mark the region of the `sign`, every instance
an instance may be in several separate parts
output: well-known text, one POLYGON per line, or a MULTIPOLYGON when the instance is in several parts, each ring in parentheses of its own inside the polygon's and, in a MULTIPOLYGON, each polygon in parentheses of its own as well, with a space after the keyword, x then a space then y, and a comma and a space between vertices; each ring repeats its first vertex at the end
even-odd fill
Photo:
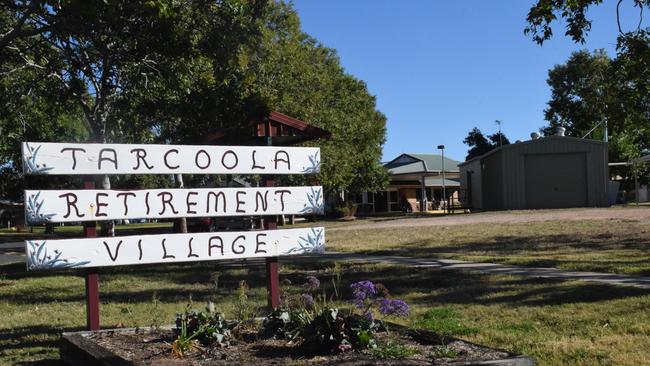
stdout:
POLYGON ((126 174, 315 174, 320 172, 320 149, 309 147, 282 147, 220 146, 163 145, 145 144, 86 144, 64 143, 24 142, 22 148, 23 174, 84 175, 126 174))
POLYGON ((73 268, 115 266, 141 264, 182 262, 283 256, 316 253, 323 253, 325 246, 324 227, 279 230, 231 232, 218 232, 187 234, 171 234, 75 239, 55 240, 25 241, 27 261, 27 269, 31 271, 73 268))
POLYGON ((312 214, 322 214, 324 210, 322 186, 306 187, 232 188, 198 189, 162 189, 140 190, 61 190, 25 191, 26 221, 30 226, 47 222, 71 222, 145 218, 149 219, 189 217, 236 216, 297 214, 301 215, 312 214))

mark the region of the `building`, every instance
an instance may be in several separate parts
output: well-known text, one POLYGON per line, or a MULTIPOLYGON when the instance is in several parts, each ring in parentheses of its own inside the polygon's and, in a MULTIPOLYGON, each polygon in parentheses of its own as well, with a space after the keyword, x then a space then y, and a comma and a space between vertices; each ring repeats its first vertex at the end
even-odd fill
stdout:
POLYGON ((435 154, 417 154, 405 153, 384 164, 388 171, 390 179, 389 184, 386 190, 374 193, 366 192, 356 195, 350 195, 349 198, 358 204, 358 212, 362 214, 414 211, 430 210, 440 208, 442 204, 444 191, 444 196, 457 198, 460 185, 458 161, 444 157, 444 185, 443 181, 443 156, 435 154))
POLYGON ((25 217, 24 205, 21 203, 10 201, 11 200, 0 199, 0 227, 10 227, 24 224, 24 215, 25 217))
POLYGON ((563 130, 558 135, 539 138, 535 137, 531 140, 504 146, 460 164, 461 203, 465 206, 477 210, 501 210, 609 206, 608 191, 609 172, 608 167, 608 145, 604 142, 563 136, 563 130))

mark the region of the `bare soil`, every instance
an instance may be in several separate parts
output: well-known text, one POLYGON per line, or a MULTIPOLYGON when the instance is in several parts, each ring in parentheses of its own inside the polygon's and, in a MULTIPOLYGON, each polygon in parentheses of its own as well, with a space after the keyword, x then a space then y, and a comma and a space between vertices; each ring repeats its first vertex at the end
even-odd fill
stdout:
MULTIPOLYGON (((254 365, 259 366, 276 365, 443 365, 448 366, 503 359, 513 356, 506 352, 487 348, 459 340, 449 340, 442 345, 440 338, 424 335, 417 336, 391 332, 390 336, 392 341, 414 350, 413 355, 398 359, 379 358, 371 351, 330 354, 310 354, 297 345, 274 339, 258 340, 255 336, 244 337, 247 341, 240 340, 232 342, 230 346, 206 348, 203 352, 194 351, 180 358, 172 354, 169 346, 173 341, 173 334, 170 330, 145 331, 137 329, 135 333, 113 332, 103 332, 92 335, 92 340, 104 348, 138 365, 158 365, 165 366, 188 365, 254 365), (438 357, 442 347, 446 347, 446 351, 456 353, 456 357, 438 357)), ((378 333, 378 341, 380 345, 388 340, 389 335, 385 333, 378 333)))

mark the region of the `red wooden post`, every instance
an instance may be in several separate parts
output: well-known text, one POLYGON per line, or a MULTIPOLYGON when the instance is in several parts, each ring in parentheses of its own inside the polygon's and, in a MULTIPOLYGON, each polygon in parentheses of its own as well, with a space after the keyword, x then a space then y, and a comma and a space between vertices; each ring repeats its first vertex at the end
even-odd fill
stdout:
MULTIPOLYGON (((272 309, 277 309, 280 305, 280 294, 279 271, 279 264, 278 257, 269 257, 266 261, 267 290, 268 294, 268 306, 272 309)), ((277 228, 277 216, 270 216, 265 221, 264 226, 265 230, 273 230, 277 228)), ((267 180, 267 187, 273 186, 273 180, 267 180)))
MULTIPOLYGON (((269 257, 266 261, 267 290, 268 294, 268 306, 272 309, 277 309, 280 305, 280 294, 279 271, 279 264, 278 257, 269 257)), ((264 230, 273 230, 277 229, 277 216, 268 216, 264 222, 264 230)), ((268 119, 266 122, 266 129, 267 145, 272 146, 272 136, 277 135, 275 130, 272 127, 271 123, 268 119)), ((265 187, 274 187, 274 181, 272 177, 265 179, 265 187)))
MULTIPOLYGON (((91 268, 86 271, 85 281, 87 320, 87 326, 88 330, 100 330, 99 298, 99 289, 98 272, 96 268, 91 268)), ((94 221, 84 222, 84 236, 88 238, 97 237, 96 226, 96 222, 94 221)), ((84 189, 95 189, 95 184, 93 180, 84 181, 84 189)))

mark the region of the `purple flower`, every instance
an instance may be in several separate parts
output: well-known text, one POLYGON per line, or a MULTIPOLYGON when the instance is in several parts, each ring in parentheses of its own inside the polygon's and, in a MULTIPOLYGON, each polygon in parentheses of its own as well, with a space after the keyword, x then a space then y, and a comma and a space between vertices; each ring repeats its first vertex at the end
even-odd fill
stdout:
POLYGON ((313 291, 319 288, 320 286, 320 282, 317 277, 312 276, 307 277, 307 281, 303 284, 303 288, 307 291, 313 291))
POLYGON ((363 315, 365 319, 369 322, 373 322, 374 321, 374 317, 371 311, 369 310, 367 310, 363 315))
POLYGON ((383 315, 401 317, 408 317, 409 313, 409 307, 403 300, 395 299, 382 299, 379 303, 379 310, 383 315))
POLYGON ((311 294, 306 293, 302 293, 304 294, 301 294, 300 299, 301 302, 304 306, 309 308, 313 306, 314 304, 314 300, 311 294))
POLYGON ((359 308, 363 308, 366 304, 366 300, 372 300, 376 294, 376 290, 374 285, 371 281, 365 280, 366 281, 361 281, 351 284, 350 287, 353 292, 353 298, 352 303, 359 308))

